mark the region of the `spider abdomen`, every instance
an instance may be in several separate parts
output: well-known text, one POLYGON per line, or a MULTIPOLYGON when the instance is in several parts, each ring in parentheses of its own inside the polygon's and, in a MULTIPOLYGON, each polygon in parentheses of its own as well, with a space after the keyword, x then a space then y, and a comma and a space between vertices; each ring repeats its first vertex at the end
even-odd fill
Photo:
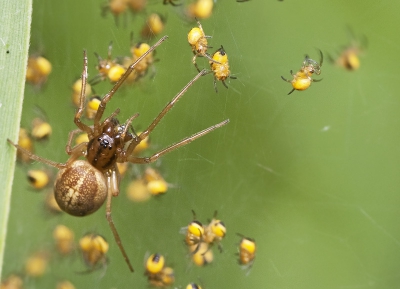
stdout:
POLYGON ((102 206, 107 196, 107 183, 103 173, 95 168, 86 161, 82 160, 76 160, 68 167, 58 172, 54 187, 55 199, 62 210, 71 215, 78 216, 84 216, 95 212, 102 206))

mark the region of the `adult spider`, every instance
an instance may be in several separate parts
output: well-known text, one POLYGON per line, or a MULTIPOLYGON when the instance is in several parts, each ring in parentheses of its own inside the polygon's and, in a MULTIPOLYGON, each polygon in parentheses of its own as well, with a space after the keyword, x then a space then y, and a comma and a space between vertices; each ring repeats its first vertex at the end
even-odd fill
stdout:
POLYGON ((79 107, 75 113, 74 122, 78 128, 70 132, 65 152, 70 156, 66 163, 58 163, 41 157, 34 154, 9 140, 7 140, 21 152, 34 160, 41 162, 59 169, 54 187, 54 193, 58 204, 63 211, 75 216, 85 216, 98 210, 107 198, 106 209, 106 217, 117 244, 130 270, 134 271, 122 243, 111 216, 111 197, 119 195, 119 173, 116 163, 123 163, 128 162, 142 164, 154 162, 163 155, 189 143, 198 138, 228 123, 229 119, 210 127, 165 148, 149 157, 138 157, 132 154, 134 148, 147 138, 161 120, 183 95, 193 83, 206 73, 205 69, 195 76, 164 108, 147 128, 140 135, 132 134, 128 131, 131 124, 138 114, 131 116, 124 124, 120 124, 116 118, 120 110, 116 109, 109 117, 102 121, 101 120, 107 104, 115 93, 128 77, 137 64, 165 40, 169 36, 164 36, 144 54, 133 63, 129 67, 122 77, 102 99, 94 119, 93 126, 89 126, 81 122, 81 117, 84 111, 85 91, 88 75, 87 71, 88 63, 86 51, 84 51, 84 56, 82 78, 82 86, 79 107), (74 135, 82 131, 88 133, 89 141, 81 143, 71 148, 71 144, 74 135), (85 160, 79 160, 80 157, 85 157, 85 160))

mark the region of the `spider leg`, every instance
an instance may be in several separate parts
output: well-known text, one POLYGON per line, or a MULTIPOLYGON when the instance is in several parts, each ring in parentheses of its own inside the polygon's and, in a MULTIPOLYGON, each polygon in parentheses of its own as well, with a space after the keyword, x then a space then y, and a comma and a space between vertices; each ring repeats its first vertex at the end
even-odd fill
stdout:
POLYGON ((319 66, 322 66, 323 62, 323 55, 322 51, 318 49, 320 53, 320 61, 319 66))
POLYGON ((112 53, 112 47, 113 43, 114 42, 110 41, 107 54, 107 58, 110 62, 111 61, 112 53))
POLYGON ((288 94, 289 95, 294 91, 295 91, 294 87, 288 94))
POLYGON ((102 126, 104 126, 110 122, 113 118, 119 114, 120 110, 118 107, 112 114, 103 121, 102 126))
POLYGON ((66 151, 68 155, 71 155, 72 152, 71 147, 72 140, 75 135, 80 132, 82 131, 80 129, 76 129, 74 130, 69 132, 69 135, 66 147, 66 151))
POLYGON ((323 80, 323 78, 321 79, 312 79, 312 82, 319 82, 323 80))
POLYGON ((129 129, 133 120, 139 116, 139 113, 137 113, 132 116, 125 122, 125 126, 123 131, 121 135, 121 139, 124 140, 127 132, 129 129))
POLYGON ((214 78, 214 83, 213 81, 214 88, 216 92, 217 94, 218 92, 217 85, 217 81, 215 77, 214 78))
POLYGON ((107 184, 109 193, 111 191, 112 196, 114 196, 115 197, 119 195, 119 186, 120 176, 118 168, 115 164, 114 167, 108 170, 105 174, 108 183, 107 184))
POLYGON ((103 98, 99 106, 99 108, 95 116, 94 121, 94 129, 95 133, 101 132, 100 131, 100 120, 104 112, 107 103, 128 77, 130 73, 134 70, 135 66, 141 61, 150 53, 155 49, 163 42, 169 37, 165 36, 155 43, 155 44, 133 63, 132 63, 121 77, 114 85, 111 89, 103 98))
POLYGON ((165 5, 169 4, 168 3, 172 5, 173 6, 178 6, 182 5, 182 3, 178 4, 176 4, 175 5, 174 0, 164 0, 163 3, 165 5))
POLYGON ((196 21, 199 28, 202 32, 203 36, 205 34, 201 24, 199 20, 198 21, 197 17, 195 17, 195 21, 196 21))
POLYGON ((196 62, 196 57, 197 59, 198 54, 195 54, 193 58, 192 57, 192 62, 195 66, 198 72, 200 72, 201 71, 198 66, 196 62))
POLYGON ((222 80, 223 85, 228 89, 228 87, 224 80, 222 80))
POLYGON ((17 144, 14 143, 9 139, 6 140, 18 150, 28 156, 30 159, 35 160, 53 167, 55 167, 59 169, 63 169, 68 166, 67 165, 67 164, 62 163, 58 163, 44 158, 40 157, 21 147, 17 144))
POLYGON ((90 80, 87 82, 92 86, 93 86, 99 83, 104 79, 103 75, 99 73, 90 80))
POLYGON ((90 127, 85 124, 81 122, 81 117, 84 110, 84 105, 86 97, 86 86, 88 74, 88 60, 86 50, 84 50, 83 68, 82 77, 81 75, 82 83, 81 90, 79 107, 75 114, 74 121, 76 125, 80 130, 85 132, 89 134, 91 134, 92 130, 90 127))
POLYGON ((148 127, 148 128, 141 133, 136 140, 134 139, 128 147, 125 157, 129 157, 132 153, 135 147, 151 133, 161 120, 166 114, 178 101, 185 93, 189 88, 189 87, 193 85, 195 81, 197 81, 199 78, 207 73, 205 70, 203 70, 195 76, 173 99, 169 102, 159 114, 148 127))
POLYGON ((132 155, 128 155, 127 160, 128 161, 134 163, 143 164, 155 162, 159 158, 164 155, 182 146, 186 145, 199 138, 211 132, 212 131, 225 125, 229 122, 229 118, 227 120, 212 126, 193 135, 189 137, 187 137, 180 141, 165 148, 149 157, 136 157, 132 155))
POLYGON ((291 83, 291 81, 287 79, 282 76, 281 77, 282 79, 287 82, 291 83))
POLYGON ((215 60, 207 53, 203 54, 205 55, 201 55, 207 58, 208 60, 217 64, 221 64, 221 63, 215 60))
MULTIPOLYGON (((131 272, 134 272, 134 270, 127 255, 123 246, 119 235, 113 221, 111 214, 111 200, 113 195, 111 191, 112 190, 108 190, 107 202, 106 207, 106 217, 117 244, 129 268, 131 272)), ((111 181, 108 176, 107 178, 107 182, 109 186, 111 181)))

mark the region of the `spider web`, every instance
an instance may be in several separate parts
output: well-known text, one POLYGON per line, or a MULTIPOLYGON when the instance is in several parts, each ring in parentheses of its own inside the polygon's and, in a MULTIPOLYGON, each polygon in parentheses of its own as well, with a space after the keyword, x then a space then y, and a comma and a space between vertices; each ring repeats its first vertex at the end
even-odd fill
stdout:
MULTIPOLYGON (((25 180, 26 171, 32 167, 42 167, 40 163, 18 167, 16 172, 3 275, 21 271, 26 257, 41 248, 52 246, 52 231, 56 224, 65 224, 73 229, 78 240, 84 233, 95 232, 105 236, 110 245, 109 263, 105 269, 88 274, 75 274, 85 268, 79 255, 54 258, 46 275, 42 279, 25 278, 29 288, 50 288, 59 280, 68 279, 78 288, 146 288, 147 281, 143 274, 143 260, 146 253, 158 252, 166 256, 167 264, 175 268, 176 280, 174 288, 184 288, 188 282, 201 282, 204 288, 396 288, 399 281, 400 233, 398 228, 399 180, 399 131, 397 86, 398 40, 397 34, 399 4, 386 0, 374 3, 338 1, 269 1, 253 0, 243 3, 232 1, 218 1, 212 18, 200 21, 207 35, 211 35, 211 52, 223 45, 229 57, 232 73, 239 79, 227 81, 228 89, 217 83, 218 94, 214 91, 212 75, 202 77, 164 118, 151 135, 153 152, 229 117, 228 125, 164 157, 155 165, 172 186, 166 195, 143 203, 130 203, 125 192, 131 176, 124 177, 119 198, 113 199, 113 218, 136 272, 130 274, 113 239, 102 209, 89 217, 51 216, 43 213, 41 196, 32 192, 25 180), (222 243, 224 250, 221 254, 213 247, 215 262, 200 269, 192 265, 179 230, 192 220, 191 209, 204 224, 215 212, 226 223, 228 234, 222 243), (320 83, 314 83, 308 90, 287 95, 292 87, 280 79, 281 75, 289 79, 289 70, 298 71, 305 53, 318 60, 318 48, 325 54, 320 83), (350 43, 346 27, 350 27, 357 36, 365 35, 369 45, 360 57, 361 65, 359 71, 349 72, 330 64, 326 54, 334 55, 341 47, 350 43), (254 267, 248 272, 241 270, 236 261, 237 245, 240 239, 235 233, 240 233, 255 239, 258 246, 254 267)), ((113 41, 113 56, 129 55, 131 30, 137 40, 145 16, 128 17, 117 26, 111 16, 100 18, 100 1, 34 2, 31 50, 43 53, 53 63, 53 72, 42 90, 26 89, 22 126, 28 127, 39 105, 54 128, 50 141, 35 145, 37 154, 63 163, 67 158, 64 149, 68 132, 72 129, 74 108, 70 104, 70 86, 82 72, 82 49, 88 50, 90 76, 96 75, 94 51, 105 57, 109 42, 113 41)), ((144 129, 164 106, 197 73, 191 62, 192 54, 186 40, 187 33, 194 24, 182 19, 180 9, 150 1, 148 11, 159 11, 167 16, 166 33, 170 38, 157 49, 154 77, 148 75, 138 84, 122 88, 107 105, 106 116, 119 106, 121 122, 138 111, 141 116, 133 122, 136 130, 144 129)), ((105 94, 112 86, 105 81, 94 88, 98 94, 105 94)), ((209 68, 206 59, 198 58, 199 67, 209 68)))

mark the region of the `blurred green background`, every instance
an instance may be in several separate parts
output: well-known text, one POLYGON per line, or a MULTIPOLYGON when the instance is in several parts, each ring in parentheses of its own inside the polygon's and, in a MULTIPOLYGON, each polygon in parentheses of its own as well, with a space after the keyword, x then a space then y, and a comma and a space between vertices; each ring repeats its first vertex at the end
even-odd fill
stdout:
MULTIPOLYGON (((378 1, 296 1, 254 0, 240 4, 232 0, 219 0, 210 19, 201 20, 205 33, 214 37, 209 41, 215 50, 222 44, 228 53, 232 72, 239 79, 228 81, 229 90, 218 83, 219 93, 214 92, 212 75, 201 78, 163 120, 151 136, 154 151, 229 117, 228 125, 162 158, 160 168, 166 180, 175 186, 165 196, 142 203, 131 203, 124 194, 128 180, 122 182, 120 197, 113 199, 113 218, 136 272, 130 273, 112 237, 103 208, 91 216, 78 218, 67 215, 51 216, 43 210, 43 193, 35 193, 28 185, 25 174, 30 167, 44 167, 39 163, 17 166, 15 176, 3 272, 3 277, 23 271, 23 265, 28 256, 41 248, 53 246, 52 231, 57 224, 65 224, 74 230, 77 239, 87 232, 95 232, 104 236, 110 243, 109 263, 106 269, 87 274, 76 274, 86 268, 79 256, 55 257, 43 278, 24 278, 26 288, 55 288, 56 281, 68 279, 78 288, 147 288, 143 262, 146 252, 162 252, 177 275, 173 288, 184 288, 190 282, 201 282, 204 288, 326 288, 400 288, 400 193, 399 132, 400 128, 398 86, 400 2, 386 0, 378 1), (281 74, 289 79, 289 71, 299 69, 305 53, 318 60, 318 48, 331 55, 350 42, 347 26, 358 36, 366 35, 369 45, 362 57, 360 70, 352 72, 333 66, 327 59, 322 67, 322 82, 313 84, 308 90, 287 95, 292 87, 280 79, 281 74), (192 265, 179 230, 192 220, 191 209, 195 210, 199 219, 205 223, 217 209, 229 232, 222 243, 224 250, 221 255, 214 249, 215 261, 202 269, 192 265), (248 275, 237 264, 238 233, 255 238, 258 248, 255 264, 248 275)), ((105 57, 109 42, 113 40, 113 56, 128 55, 131 30, 138 37, 146 15, 130 16, 116 25, 112 15, 101 17, 101 0, 34 1, 30 52, 41 52, 53 63, 53 72, 41 91, 27 85, 21 127, 29 127, 38 106, 44 110, 54 130, 49 142, 35 145, 38 155, 63 163, 67 158, 64 149, 69 131, 73 129, 74 107, 70 104, 71 84, 82 72, 82 50, 87 49, 89 57, 89 73, 94 77, 96 61, 94 51, 105 57)), ((187 33, 195 24, 183 20, 179 7, 163 6, 160 0, 150 0, 146 12, 157 11, 167 16, 166 33, 170 38, 158 48, 155 78, 145 78, 139 84, 122 89, 110 102, 106 114, 120 106, 122 121, 138 111, 141 116, 133 123, 140 129, 148 125, 161 109, 197 73, 191 62, 192 52, 187 43, 187 33)), ((105 94, 111 86, 106 81, 95 87, 97 93, 105 94)), ((208 68, 207 60, 199 58, 198 66, 208 68)))

